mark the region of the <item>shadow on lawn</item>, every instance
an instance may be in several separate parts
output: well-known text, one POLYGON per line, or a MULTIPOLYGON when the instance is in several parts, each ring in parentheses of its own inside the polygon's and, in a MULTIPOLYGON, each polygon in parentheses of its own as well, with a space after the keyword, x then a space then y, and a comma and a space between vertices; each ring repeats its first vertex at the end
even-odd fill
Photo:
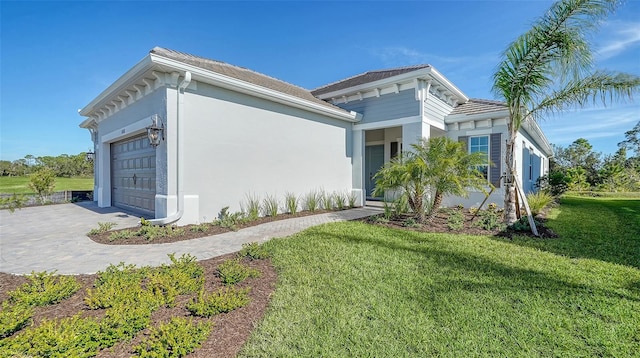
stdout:
POLYGON ((574 258, 582 258, 595 259, 617 264, 629 266, 640 269, 640 200, 634 199, 599 199, 576 197, 564 197, 561 201, 557 216, 548 220, 546 225, 558 234, 559 238, 547 239, 538 239, 522 237, 514 237, 512 243, 519 245, 534 248, 574 258))
MULTIPOLYGON (((578 284, 564 280, 554 272, 543 272, 539 270, 520 268, 497 262, 488 258, 467 253, 458 253, 440 248, 436 245, 419 245, 430 241, 420 233, 405 231, 399 239, 408 243, 369 237, 323 232, 323 236, 358 244, 370 244, 397 250, 415 252, 429 258, 431 263, 435 262, 435 266, 450 274, 452 280, 443 282, 431 287, 432 292, 449 291, 453 288, 479 293, 501 290, 507 294, 512 291, 517 297, 519 292, 526 291, 532 294, 550 297, 557 297, 562 294, 578 299, 586 294, 592 297, 597 296, 613 299, 624 299, 640 303, 640 282, 630 281, 618 288, 630 290, 621 291, 600 285, 601 277, 596 277, 599 273, 585 272, 580 275, 595 275, 593 279, 583 279, 584 284, 578 284)), ((432 276, 433 265, 420 265, 421 275, 432 276)))

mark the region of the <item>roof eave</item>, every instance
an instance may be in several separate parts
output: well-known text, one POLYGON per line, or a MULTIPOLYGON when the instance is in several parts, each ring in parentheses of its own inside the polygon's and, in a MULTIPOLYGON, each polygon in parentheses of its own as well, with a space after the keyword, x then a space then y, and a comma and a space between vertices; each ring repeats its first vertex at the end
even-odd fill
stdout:
POLYGON ((91 116, 93 111, 110 98, 130 86, 147 72, 157 66, 161 67, 166 70, 185 71, 191 72, 194 79, 203 82, 276 102, 349 122, 359 122, 359 116, 354 112, 347 112, 339 107, 333 108, 316 103, 307 100, 243 81, 208 70, 165 57, 150 53, 122 76, 79 112, 83 116, 91 116))
POLYGON ((323 93, 316 96, 321 99, 327 99, 340 97, 344 95, 371 90, 392 84, 409 81, 416 78, 421 78, 427 80, 432 79, 438 82, 454 94, 458 103, 466 103, 469 99, 463 92, 454 85, 432 66, 428 67, 424 68, 375 81, 362 84, 334 91, 323 93))
POLYGON ((492 111, 474 114, 463 114, 449 115, 445 117, 445 123, 448 124, 470 121, 474 121, 492 119, 509 118, 509 110, 499 110, 497 111, 492 111))
POLYGON ((540 147, 543 152, 549 157, 555 156, 552 148, 550 143, 542 131, 540 127, 536 121, 532 119, 528 119, 521 127, 521 129, 525 130, 536 142, 540 147))
POLYGON ((142 75, 153 67, 153 61, 150 53, 146 56, 102 92, 87 105, 79 111, 79 114, 83 116, 90 116, 94 110, 102 105, 104 101, 110 98, 115 94, 120 92, 127 87, 128 87, 142 75))

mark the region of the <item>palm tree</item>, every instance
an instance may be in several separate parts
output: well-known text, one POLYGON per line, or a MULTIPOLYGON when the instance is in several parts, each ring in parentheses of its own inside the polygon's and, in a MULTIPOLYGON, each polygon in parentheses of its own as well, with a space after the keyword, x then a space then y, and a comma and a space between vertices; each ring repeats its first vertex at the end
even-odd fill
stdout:
POLYGON ((462 144, 446 137, 433 137, 427 140, 423 139, 418 144, 412 144, 412 151, 404 153, 386 164, 376 175, 376 186, 374 192, 376 196, 383 195, 386 190, 400 190, 401 194, 406 196, 408 203, 418 222, 423 223, 432 216, 440 206, 445 195, 467 196, 469 187, 481 190, 488 184, 486 178, 475 168, 486 163, 486 155, 482 153, 468 153, 462 144), (427 198, 431 198, 430 202, 424 203, 427 198))
POLYGON ((506 167, 505 222, 510 225, 516 221, 514 178, 516 172, 514 158, 514 147, 517 132, 523 123, 530 120, 537 120, 545 113, 562 111, 574 107, 581 107, 589 103, 611 101, 628 98, 640 87, 640 76, 601 70, 594 70, 592 58, 593 52, 586 37, 589 32, 595 30, 601 20, 614 11, 621 2, 620 0, 561 0, 556 3, 533 25, 531 29, 516 39, 506 50, 494 76, 493 91, 505 101, 510 113, 505 157, 506 167))

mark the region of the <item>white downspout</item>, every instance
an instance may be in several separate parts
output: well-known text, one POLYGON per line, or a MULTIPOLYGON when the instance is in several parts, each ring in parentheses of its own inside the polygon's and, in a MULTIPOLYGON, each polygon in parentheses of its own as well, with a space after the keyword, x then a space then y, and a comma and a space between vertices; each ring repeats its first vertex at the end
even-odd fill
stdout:
POLYGON ((184 114, 184 94, 182 93, 191 82, 191 72, 186 71, 182 82, 178 85, 177 92, 177 103, 176 126, 176 136, 177 140, 176 149, 176 165, 177 169, 176 178, 177 206, 176 211, 164 218, 150 220, 151 225, 166 225, 171 224, 179 220, 183 216, 184 210, 184 203, 183 166, 183 144, 184 142, 183 137, 182 118, 184 114))

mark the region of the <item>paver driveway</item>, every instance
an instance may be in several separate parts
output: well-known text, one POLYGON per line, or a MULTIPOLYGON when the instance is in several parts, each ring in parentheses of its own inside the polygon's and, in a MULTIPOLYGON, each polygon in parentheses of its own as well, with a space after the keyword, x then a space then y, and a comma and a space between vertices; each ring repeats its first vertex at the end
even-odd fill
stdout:
POLYGON ((156 266, 169 261, 167 254, 175 253, 179 256, 185 253, 191 254, 202 260, 233 252, 238 251, 243 243, 265 241, 274 237, 284 237, 322 223, 350 220, 380 213, 380 209, 368 207, 282 220, 246 228, 241 230, 208 237, 166 244, 132 245, 105 245, 96 243, 87 237, 86 233, 93 228, 97 228, 97 222, 115 222, 118 228, 137 226, 139 218, 134 215, 111 208, 98 208, 94 202, 84 202, 75 204, 66 204, 25 208, 16 211, 12 214, 5 210, 0 210, 0 272, 19 274, 25 274, 35 271, 56 271, 60 274, 88 274, 103 270, 110 264, 116 264, 122 261, 129 264, 156 266))

